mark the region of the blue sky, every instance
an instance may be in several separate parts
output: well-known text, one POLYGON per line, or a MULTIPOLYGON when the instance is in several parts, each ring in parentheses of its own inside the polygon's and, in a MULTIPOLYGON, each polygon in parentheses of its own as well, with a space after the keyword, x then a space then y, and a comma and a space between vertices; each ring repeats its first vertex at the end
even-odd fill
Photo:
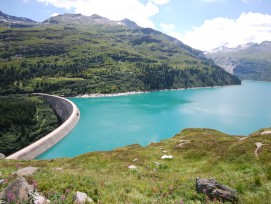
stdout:
POLYGON ((81 13, 85 15, 91 15, 95 13, 113 20, 120 20, 124 18, 128 18, 134 21, 141 26, 146 27, 151 27, 173 36, 181 40, 185 43, 195 48, 203 50, 210 50, 223 45, 230 47, 234 47, 240 44, 244 44, 248 42, 255 42, 259 43, 265 40, 271 40, 271 0, 0 0, 1 3, 0 10, 6 14, 29 18, 41 22, 53 15, 68 13, 81 13))

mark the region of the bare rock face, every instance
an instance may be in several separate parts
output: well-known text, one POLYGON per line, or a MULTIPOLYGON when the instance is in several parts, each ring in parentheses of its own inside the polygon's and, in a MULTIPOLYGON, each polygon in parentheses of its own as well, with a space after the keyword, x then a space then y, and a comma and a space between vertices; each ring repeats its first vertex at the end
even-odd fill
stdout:
POLYGON ((8 184, 8 185, 2 194, 0 199, 5 200, 7 204, 12 203, 23 203, 28 201, 29 199, 29 192, 33 190, 31 186, 26 182, 25 178, 21 177, 19 177, 15 179, 15 180, 8 184))
POLYGON ((202 193, 207 194, 208 197, 212 200, 216 199, 224 202, 226 201, 234 203, 237 203, 237 191, 228 187, 224 186, 220 184, 214 179, 196 178, 196 190, 198 193, 202 193))

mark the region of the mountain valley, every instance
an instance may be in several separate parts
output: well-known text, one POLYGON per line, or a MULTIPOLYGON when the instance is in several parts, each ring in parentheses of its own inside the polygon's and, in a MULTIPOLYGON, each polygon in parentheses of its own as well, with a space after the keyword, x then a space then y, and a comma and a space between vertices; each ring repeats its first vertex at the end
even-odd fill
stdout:
POLYGON ((150 91, 154 90, 212 86, 219 86, 237 84, 241 83, 239 79, 229 74, 206 58, 203 53, 184 44, 178 40, 151 28, 141 28, 127 18, 121 21, 113 21, 97 15, 85 16, 78 14, 63 14, 49 19, 28 28, 11 28, 3 26, 0 30, 1 47, 0 52, 0 90, 0 94, 22 93, 43 92, 70 96, 93 93, 115 93, 133 91, 150 91))

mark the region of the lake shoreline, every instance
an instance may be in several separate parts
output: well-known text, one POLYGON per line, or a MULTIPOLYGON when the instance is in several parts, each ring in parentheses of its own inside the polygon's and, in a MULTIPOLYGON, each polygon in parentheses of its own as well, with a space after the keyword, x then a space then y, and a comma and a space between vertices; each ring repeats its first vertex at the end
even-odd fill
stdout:
MULTIPOLYGON (((204 89, 196 87, 187 90, 159 91, 152 93, 147 93, 140 95, 132 95, 116 97, 102 97, 99 93, 93 96, 101 98, 68 98, 77 105, 81 113, 80 121, 77 127, 72 131, 68 137, 53 148, 46 152, 40 159, 45 159, 63 157, 72 157, 86 152, 107 151, 132 144, 137 144, 145 146, 152 142, 157 142, 170 137, 182 130, 188 128, 206 128, 215 129, 224 133, 239 136, 246 136, 264 127, 270 127, 270 108, 271 98, 266 96, 270 95, 270 84, 260 82, 248 81, 243 81, 241 86, 226 86, 215 88, 203 87, 204 89), (266 100, 258 100, 262 98, 266 100)), ((134 94, 139 92, 134 92, 130 93, 123 93, 120 95, 127 94, 134 94)))
POLYGON ((219 86, 215 86, 197 87, 184 88, 172 89, 163 89, 159 90, 145 91, 140 91, 124 92, 118 93, 106 94, 98 93, 92 94, 88 94, 78 95, 73 98, 91 98, 106 97, 110 97, 123 96, 132 95, 148 93, 153 92, 168 91, 185 90, 197 89, 212 88, 218 88, 234 86, 241 86, 242 84, 239 85, 231 85, 219 86))

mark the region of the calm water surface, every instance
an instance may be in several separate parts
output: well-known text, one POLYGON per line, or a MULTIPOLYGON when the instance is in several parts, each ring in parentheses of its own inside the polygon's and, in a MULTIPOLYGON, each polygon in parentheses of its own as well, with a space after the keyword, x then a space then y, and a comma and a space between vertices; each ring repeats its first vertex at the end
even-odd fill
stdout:
POLYGON ((79 122, 75 129, 66 137, 56 145, 43 154, 38 157, 38 159, 44 159, 62 157, 70 157, 92 151, 96 151, 111 150, 115 148, 131 144, 137 143, 144 146, 152 142, 156 142, 166 138, 170 138, 183 129, 191 127, 210 128, 216 129, 223 132, 236 135, 247 135, 263 127, 271 127, 271 82, 242 81, 242 86, 236 86, 216 88, 209 88, 155 92, 133 95, 113 97, 91 98, 70 98, 78 107, 81 113, 81 117, 79 122))

